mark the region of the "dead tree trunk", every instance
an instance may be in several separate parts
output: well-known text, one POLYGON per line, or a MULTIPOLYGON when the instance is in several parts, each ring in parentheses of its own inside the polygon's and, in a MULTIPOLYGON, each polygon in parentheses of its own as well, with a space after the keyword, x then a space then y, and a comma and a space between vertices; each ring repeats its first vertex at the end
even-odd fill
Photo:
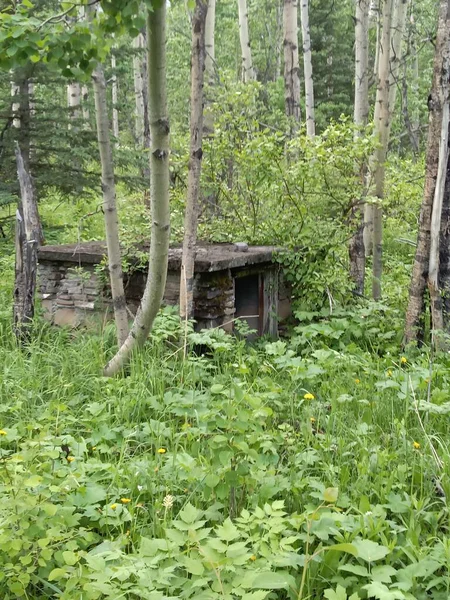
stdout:
POLYGON ((194 272, 199 200, 201 167, 202 161, 203 115, 203 91, 205 60, 205 22, 208 8, 207 0, 196 0, 196 4, 192 22, 191 78, 191 105, 190 128, 190 153, 187 198, 185 213, 183 250, 180 283, 180 317, 185 320, 194 318, 194 272))
MULTIPOLYGON (((370 0, 357 0, 356 4, 355 25, 355 86, 354 123, 358 128, 355 133, 355 138, 360 137, 363 133, 362 129, 367 125, 369 110, 368 84, 369 78, 369 18, 370 0)), ((353 231, 349 245, 350 277, 354 284, 354 292, 362 297, 364 293, 365 265, 365 254, 363 234, 364 230, 364 205, 361 197, 359 201, 355 200, 352 207, 350 217, 350 224, 353 231)), ((363 165, 359 173, 363 189, 365 183, 367 167, 363 165)))
POLYGON ((37 257, 38 248, 42 240, 42 232, 32 179, 22 152, 18 143, 16 141, 16 159, 21 198, 21 202, 16 213, 15 265, 14 306, 13 310, 14 326, 14 332, 19 343, 28 343, 31 332, 30 327, 34 316, 38 255, 37 257))
POLYGON ((120 247, 114 171, 108 117, 106 93, 106 84, 103 69, 98 64, 93 74, 95 107, 98 140, 102 173, 102 182, 103 202, 110 282, 119 347, 124 343, 128 334, 128 323, 126 303, 123 282, 122 260, 120 247))
POLYGON ((148 275, 143 297, 131 330, 126 340, 117 353, 106 366, 104 372, 106 376, 113 376, 122 370, 130 359, 132 352, 144 344, 160 307, 166 285, 170 231, 169 191, 170 184, 169 167, 169 121, 167 113, 166 72, 166 2, 149 13, 147 19, 148 64, 149 80, 149 112, 151 129, 150 178, 152 228, 148 275))
POLYGON ((446 104, 448 108, 448 92, 450 69, 450 0, 441 0, 439 7, 439 18, 436 39, 432 89, 428 99, 429 121, 426 161, 425 188, 420 215, 417 245, 411 280, 405 327, 405 342, 409 343, 418 340, 423 337, 423 325, 424 299, 430 264, 431 230, 433 203, 436 191, 440 160, 439 146, 442 133, 444 110, 446 104))

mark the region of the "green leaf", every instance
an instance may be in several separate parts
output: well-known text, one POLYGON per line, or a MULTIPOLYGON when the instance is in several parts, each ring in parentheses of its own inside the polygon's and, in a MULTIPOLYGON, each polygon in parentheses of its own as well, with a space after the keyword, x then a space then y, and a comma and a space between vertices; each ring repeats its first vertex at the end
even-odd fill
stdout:
POLYGON ((65 551, 62 553, 64 561, 67 565, 72 566, 76 564, 78 562, 79 558, 74 552, 70 551, 65 551))
POLYGON ((338 488, 334 487, 330 487, 326 489, 325 489, 323 493, 323 498, 324 502, 330 503, 334 503, 337 501, 338 495, 338 488))
POLYGON ((56 581, 60 579, 66 575, 66 570, 62 568, 54 568, 50 573, 48 577, 49 582, 50 581, 56 581))
POLYGON ((356 548, 358 553, 358 557, 366 561, 367 562, 371 562, 379 560, 383 558, 390 553, 390 550, 384 546, 370 540, 363 540, 356 540, 352 543, 356 548))
POLYGON ((228 517, 224 522, 222 526, 218 526, 216 529, 217 534, 219 538, 228 542, 233 540, 239 537, 239 531, 228 517))
POLYGON ((345 565, 341 565, 339 568, 340 571, 344 571, 347 572, 363 577, 365 577, 369 575, 367 568, 361 565, 354 565, 349 564, 345 565))
POLYGON ((389 590, 389 588, 382 583, 378 582, 373 582, 369 584, 362 587, 366 589, 369 597, 372 597, 378 600, 405 600, 406 596, 399 590, 389 590))
POLYGON ((341 585, 337 585, 337 587, 335 591, 331 589, 325 590, 324 593, 324 597, 328 600, 347 600, 347 594, 345 589, 341 585))
POLYGON ((220 480, 219 476, 213 473, 210 474, 205 477, 205 485, 210 488, 212 489, 216 487, 220 481, 220 480))
POLYGON ((180 519, 187 524, 192 524, 196 522, 200 517, 202 513, 197 509, 189 503, 185 507, 179 514, 180 519))
POLYGON ((204 567, 202 561, 199 559, 195 559, 188 557, 184 557, 182 561, 188 573, 194 575, 201 576, 204 572, 204 567))
POLYGON ((25 481, 25 486, 28 487, 38 487, 41 483, 43 478, 42 477, 37 475, 34 475, 30 477, 25 481))
POLYGON ((273 572, 264 572, 257 574, 249 586, 250 589, 262 589, 267 590, 284 589, 286 590, 290 588, 295 589, 296 587, 295 580, 289 573, 273 572))
POLYGON ((327 547, 327 550, 334 550, 336 551, 348 553, 356 557, 358 554, 357 548, 352 544, 350 543, 342 543, 338 544, 335 544, 327 547))

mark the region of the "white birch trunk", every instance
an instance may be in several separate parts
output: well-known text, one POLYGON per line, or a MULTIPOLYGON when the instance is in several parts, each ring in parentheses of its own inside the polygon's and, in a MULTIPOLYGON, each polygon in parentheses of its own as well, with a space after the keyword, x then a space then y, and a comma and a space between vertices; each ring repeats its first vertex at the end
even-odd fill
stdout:
POLYGON ((294 125, 291 130, 291 136, 298 130, 298 125, 300 121, 300 87, 299 66, 298 43, 298 17, 297 0, 284 0, 283 15, 284 45, 284 75, 285 97, 285 111, 287 116, 292 118, 294 125))
POLYGON ((396 0, 395 13, 394 13, 392 30, 393 30, 391 45, 390 71, 389 86, 389 104, 391 115, 391 121, 395 108, 397 92, 399 86, 398 82, 403 53, 402 52, 402 45, 405 29, 407 11, 409 0, 396 0))
POLYGON ((102 175, 103 209, 104 213, 109 270, 111 289, 118 342, 120 347, 126 339, 128 334, 128 317, 123 282, 122 260, 120 246, 118 217, 116 205, 116 196, 114 170, 110 136, 106 92, 106 84, 103 70, 101 65, 97 65, 93 75, 97 129, 102 175))
POLYGON ((430 236, 430 251, 428 281, 428 287, 430 295, 430 299, 432 319, 433 339, 435 346, 438 346, 437 342, 436 331, 443 331, 444 325, 442 306, 442 299, 440 291, 438 278, 439 274, 439 261, 441 226, 441 219, 445 188, 446 184, 447 167, 449 152, 448 144, 449 138, 449 107, 448 80, 447 82, 447 88, 444 92, 445 102, 443 106, 442 115, 441 137, 439 147, 438 169, 432 209, 430 236))
MULTIPOLYGON (((215 80, 215 20, 216 0, 209 0, 206 18, 205 31, 205 49, 206 53, 205 60, 205 70, 208 84, 211 88, 214 84, 215 80)), ((209 106, 210 104, 208 97, 205 97, 205 106, 203 126, 205 136, 213 133, 214 129, 214 118, 209 106)))
MULTIPOLYGON (((354 113, 354 123, 358 128, 355 133, 355 138, 362 136, 362 128, 366 126, 368 121, 369 107, 369 18, 370 0, 356 0, 355 23, 355 90, 354 113)), ((356 198, 355 200, 350 219, 351 225, 354 230, 349 244, 350 276, 355 285, 355 292, 362 296, 364 292, 365 266, 365 255, 363 234, 364 230, 364 207, 356 203, 356 198)), ((367 169, 363 167, 359 175, 364 183, 367 169)))
POLYGON ((373 173, 375 188, 375 195, 380 203, 374 207, 373 216, 373 264, 372 295, 375 300, 379 300, 381 296, 382 252, 382 202, 384 198, 385 168, 390 129, 389 86, 390 64, 390 54, 392 31, 392 16, 393 0, 384 0, 383 11, 379 66, 374 122, 376 138, 379 144, 374 156, 373 173))
POLYGON ((308 0, 300 0, 303 47, 304 75, 305 89, 305 109, 306 129, 308 137, 314 137, 315 135, 314 91, 311 52, 311 44, 309 22, 309 9, 308 0))
POLYGON ((242 60, 242 76, 244 82, 255 80, 255 76, 252 59, 249 34, 248 19, 247 0, 238 0, 239 18, 239 30, 242 60))
MULTIPOLYGON (((81 97, 81 87, 80 83, 76 82, 72 82, 67 85, 67 103, 69 111, 69 116, 72 121, 76 121, 80 119, 81 97)), ((72 126, 69 122, 69 130, 72 126)))
POLYGON ((129 336, 117 353, 106 366, 104 372, 106 376, 113 376, 122 370, 129 361, 134 350, 140 348, 145 342, 161 304, 166 284, 170 231, 169 189, 170 185, 169 166, 169 121, 167 113, 166 74, 166 5, 164 1, 160 6, 149 13, 147 19, 147 29, 149 88, 149 112, 151 132, 150 171, 150 184, 152 227, 148 275, 144 294, 129 336))
POLYGON ((184 225, 184 236, 180 283, 180 315, 183 320, 194 319, 194 274, 197 233, 202 155, 203 121, 203 91, 205 60, 205 23, 208 7, 207 0, 196 0, 196 5, 192 21, 191 77, 191 104, 190 127, 190 151, 188 181, 184 225))
POLYGON ((84 84, 81 89, 82 99, 82 114, 85 128, 89 128, 90 114, 88 102, 89 96, 88 87, 84 84))
POLYGON ((111 66, 113 70, 112 85, 112 101, 113 107, 112 112, 113 118, 112 122, 113 128, 113 133, 115 140, 116 147, 119 143, 119 137, 120 133, 119 124, 118 97, 118 81, 116 69, 117 67, 116 58, 113 54, 111 57, 111 66))
POLYGON ((133 41, 133 47, 135 51, 133 58, 134 91, 135 93, 135 134, 139 147, 144 147, 144 130, 145 126, 144 119, 145 112, 144 93, 144 88, 145 84, 144 77, 144 67, 143 63, 145 59, 142 55, 145 43, 144 35, 141 32, 133 41))

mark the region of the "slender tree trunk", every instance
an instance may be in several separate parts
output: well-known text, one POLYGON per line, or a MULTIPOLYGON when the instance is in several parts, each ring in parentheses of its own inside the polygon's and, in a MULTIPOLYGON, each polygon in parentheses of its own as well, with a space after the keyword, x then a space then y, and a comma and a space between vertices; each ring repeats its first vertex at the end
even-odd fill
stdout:
POLYGON ((431 220, 439 168, 439 148, 442 130, 444 106, 448 103, 448 86, 450 71, 449 61, 450 39, 450 0, 441 0, 439 6, 439 18, 435 46, 432 89, 428 100, 429 122, 426 161, 426 169, 424 193, 419 221, 418 237, 410 287, 405 327, 405 343, 416 341, 423 335, 424 296, 427 282, 430 264, 431 232, 431 220))
POLYGON ((312 70, 311 47, 309 20, 309 11, 308 0, 300 0, 303 47, 304 73, 305 89, 305 107, 306 129, 308 137, 315 137, 315 123, 314 100, 313 72, 312 70))
POLYGON ((447 151, 449 154, 447 162, 447 170, 441 217, 441 228, 439 262, 439 283, 442 295, 443 309, 443 327, 446 332, 450 334, 450 153, 448 147, 447 151))
POLYGON ((274 81, 277 81, 281 76, 281 72, 283 40, 283 16, 284 0, 277 0, 276 9, 276 53, 275 64, 274 77, 274 81))
POLYGON ((395 110, 396 99, 397 91, 399 87, 399 74, 403 56, 402 49, 402 45, 405 29, 407 11, 409 0, 396 0, 396 7, 393 20, 390 62, 389 93, 389 104, 391 115, 391 120, 395 110))
POLYGON ((439 154, 438 163, 438 169, 431 217, 430 240, 430 257, 429 262, 428 285, 430 297, 431 318, 433 334, 433 341, 435 346, 439 345, 435 332, 442 331, 444 327, 441 291, 439 285, 439 261, 441 229, 441 217, 443 208, 446 180, 448 159, 449 101, 449 88, 447 80, 444 92, 444 103, 442 113, 441 135, 438 150, 439 154))
POLYGON ((145 37, 141 32, 133 41, 133 47, 135 51, 133 58, 134 90, 135 92, 135 134, 137 142, 140 147, 144 146, 145 111, 144 92, 145 85, 144 70, 142 51, 145 47, 145 37))
MULTIPOLYGON (((71 121, 75 122, 79 120, 81 116, 81 85, 77 82, 72 82, 67 85, 67 103, 69 111, 69 116, 71 121)), ((69 129, 73 127, 73 124, 69 123, 69 129)))
POLYGON ((196 0, 196 4, 192 22, 191 78, 191 105, 190 128, 190 153, 187 196, 184 225, 184 235, 180 285, 180 317, 185 320, 194 318, 194 272, 198 217, 202 151, 203 123, 203 90, 205 59, 205 23, 208 7, 207 0, 196 0))
POLYGON ((113 71, 112 84, 112 98, 113 110, 112 108, 113 120, 112 122, 113 126, 113 133, 115 140, 116 145, 118 145, 120 132, 119 123, 118 98, 118 81, 116 69, 117 65, 116 62, 116 58, 113 54, 111 57, 111 66, 113 71))
POLYGON ((97 132, 102 172, 102 180, 103 202, 110 281, 118 342, 120 347, 125 341, 128 334, 128 326, 127 309, 123 281, 122 260, 120 246, 115 184, 113 161, 108 118, 106 91, 106 84, 103 69, 99 63, 93 74, 95 106, 96 111, 97 132))
POLYGON ((255 80, 255 76, 252 59, 249 35, 248 19, 247 0, 238 0, 239 18, 239 29, 241 49, 242 59, 242 74, 244 82, 255 80))
POLYGON ((384 0, 383 13, 382 37, 380 51, 379 69, 375 110, 375 133, 379 144, 374 156, 373 175, 375 187, 375 195, 380 203, 374 207, 373 216, 373 264, 372 295, 375 300, 379 300, 381 296, 382 252, 382 202, 384 198, 385 165, 389 140, 390 126, 389 87, 391 32, 393 0, 384 0))
POLYGON ((300 111, 300 88, 298 42, 298 7, 297 0, 284 0, 283 15, 284 47, 284 75, 285 97, 285 109, 286 115, 292 119, 291 136, 295 135, 298 128, 301 116, 300 111))
MULTIPOLYGON (((214 85, 215 77, 215 18, 216 0, 209 0, 208 5, 205 28, 205 47, 206 51, 205 62, 205 68, 207 80, 210 89, 214 85)), ((210 102, 207 96, 205 99, 204 124, 204 132, 205 136, 212 134, 214 130, 214 120, 213 115, 209 107, 210 102)))
POLYGON ((132 352, 144 344, 161 305, 166 283, 170 234, 169 185, 169 121, 167 113, 166 74, 166 54, 165 50, 166 38, 166 5, 164 1, 160 7, 149 13, 147 19, 149 90, 149 109, 151 132, 150 175, 152 225, 148 276, 143 297, 128 338, 116 354, 106 366, 104 371, 106 376, 113 376, 123 369, 130 359, 132 352))
MULTIPOLYGON (((358 128, 355 133, 355 139, 364 134, 362 130, 367 124, 369 111, 368 85, 369 81, 369 16, 370 0, 356 0, 355 27, 355 86, 354 123, 358 128)), ((350 219, 351 226, 354 231, 349 243, 350 277, 354 284, 355 293, 362 296, 364 292, 365 266, 365 255, 363 234, 364 230, 364 206, 361 198, 361 202, 354 202, 351 212, 350 219)), ((367 167, 363 165, 359 173, 363 189, 365 184, 367 167)))
POLYGON ((84 84, 81 89, 82 101, 82 114, 85 128, 88 129, 90 128, 90 114, 88 102, 89 96, 88 87, 84 84))

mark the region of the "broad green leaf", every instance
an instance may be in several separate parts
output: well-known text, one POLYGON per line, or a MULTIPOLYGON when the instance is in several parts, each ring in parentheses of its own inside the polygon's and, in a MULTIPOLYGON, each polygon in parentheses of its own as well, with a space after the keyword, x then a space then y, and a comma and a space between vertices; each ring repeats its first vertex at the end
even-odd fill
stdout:
POLYGON ((76 564, 79 560, 79 558, 74 552, 70 551, 65 551, 62 553, 64 561, 67 565, 72 566, 76 564))
POLYGON ((273 572, 263 572, 256 575, 251 584, 247 586, 251 589, 262 589, 267 590, 284 589, 286 590, 290 588, 295 589, 296 587, 295 580, 289 573, 273 572))
POLYGON ((187 556, 183 558, 182 562, 188 572, 193 575, 201 576, 204 572, 204 567, 201 559, 194 559, 187 556))
POLYGON ((369 597, 372 597, 378 600, 405 600, 406 598, 405 594, 399 590, 389 590, 389 588, 382 583, 378 582, 371 582, 373 583, 363 586, 363 589, 366 589, 369 597))
POLYGON ((25 481, 25 486, 28 487, 36 487, 40 485, 42 481, 43 478, 42 477, 37 475, 34 475, 30 477, 25 481))
POLYGON ((324 591, 324 597, 328 600, 347 600, 347 594, 345 589, 341 585, 337 585, 336 590, 329 589, 324 591))
POLYGON ((390 550, 384 546, 370 540, 356 540, 352 543, 356 548, 358 553, 358 557, 368 562, 373 562, 379 560, 383 558, 390 553, 390 550))
POLYGON ((50 573, 48 577, 49 582, 50 581, 56 581, 60 579, 66 575, 66 570, 62 568, 54 568, 50 573))
POLYGON ((187 524, 192 524, 198 519, 199 519, 202 513, 192 505, 189 502, 178 515, 183 522, 187 524))
POLYGON ((349 564, 345 565, 341 565, 338 570, 348 572, 363 577, 369 576, 369 572, 366 567, 365 567, 361 565, 354 565, 349 564))
POLYGON ((219 538, 228 542, 233 540, 239 537, 239 531, 228 517, 224 522, 222 526, 218 526, 216 529, 217 534, 219 538))
POLYGON ((330 503, 334 503, 337 501, 338 495, 338 488, 334 487, 330 487, 326 489, 325 489, 323 493, 323 496, 324 502, 330 503))

